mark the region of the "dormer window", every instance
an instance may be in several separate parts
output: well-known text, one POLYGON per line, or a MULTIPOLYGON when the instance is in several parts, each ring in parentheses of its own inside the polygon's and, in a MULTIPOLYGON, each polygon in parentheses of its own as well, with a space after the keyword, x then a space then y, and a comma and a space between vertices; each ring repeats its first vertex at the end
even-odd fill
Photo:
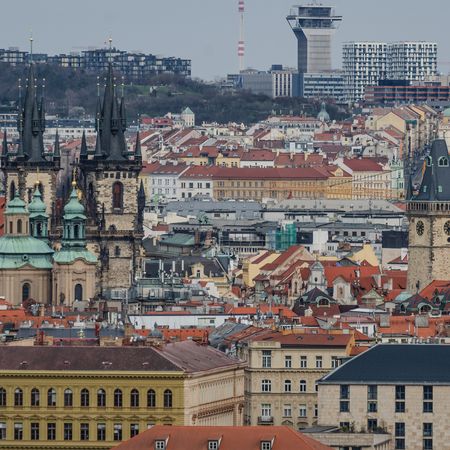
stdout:
POLYGON ((260 445, 261 450, 272 450, 272 442, 270 441, 261 441, 261 447, 260 445))
POLYGON ((438 166, 441 167, 447 167, 449 166, 449 162, 447 157, 440 157, 438 161, 438 166))
POLYGON ((164 440, 156 440, 155 443, 155 450, 166 450, 166 441, 164 440))
POLYGON ((217 440, 209 440, 208 443, 208 450, 218 450, 219 448, 219 441, 217 440))
POLYGON ((429 167, 433 166, 432 165, 432 158, 429 156, 427 156, 426 159, 426 165, 429 167))

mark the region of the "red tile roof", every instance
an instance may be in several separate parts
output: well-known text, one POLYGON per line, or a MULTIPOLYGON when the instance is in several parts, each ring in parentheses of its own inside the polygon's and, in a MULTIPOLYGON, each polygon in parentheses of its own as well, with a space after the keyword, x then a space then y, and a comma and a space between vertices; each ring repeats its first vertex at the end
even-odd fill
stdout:
POLYGON ((286 426, 230 426, 226 427, 220 426, 197 426, 193 427, 183 426, 169 426, 157 425, 118 445, 112 450, 147 450, 155 448, 155 442, 159 440, 167 441, 166 450, 207 450, 209 440, 220 440, 220 450, 261 450, 261 441, 273 442, 272 450, 331 450, 330 448, 286 426))
POLYGON ((214 177, 216 179, 254 179, 258 180, 265 179, 311 179, 318 180, 316 179, 326 180, 328 177, 314 168, 232 168, 220 167, 220 170, 217 171, 214 177))
POLYGON ((379 163, 370 158, 355 158, 351 159, 345 158, 343 162, 348 167, 352 170, 357 172, 360 171, 366 172, 368 171, 379 172, 383 170, 379 163))

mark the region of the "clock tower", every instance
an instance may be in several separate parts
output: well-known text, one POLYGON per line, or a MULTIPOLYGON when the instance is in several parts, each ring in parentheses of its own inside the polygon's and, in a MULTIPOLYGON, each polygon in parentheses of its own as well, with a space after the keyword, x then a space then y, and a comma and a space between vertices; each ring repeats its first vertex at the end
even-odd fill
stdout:
POLYGON ((408 280, 407 287, 409 292, 414 293, 421 290, 434 280, 450 280, 450 177, 449 156, 445 139, 434 140, 430 154, 425 160, 425 168, 421 184, 417 195, 412 195, 412 187, 408 188, 408 196, 407 210, 409 221, 409 251, 408 280))

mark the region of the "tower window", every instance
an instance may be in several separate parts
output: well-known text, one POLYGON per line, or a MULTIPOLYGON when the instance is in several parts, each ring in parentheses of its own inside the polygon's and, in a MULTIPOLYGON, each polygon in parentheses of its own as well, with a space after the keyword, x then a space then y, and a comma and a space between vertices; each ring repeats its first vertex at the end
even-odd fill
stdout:
POLYGON ((438 166, 441 167, 447 167, 449 166, 449 162, 447 157, 440 157, 438 161, 438 166))
POLYGON ((20 234, 22 233, 22 220, 20 219, 18 219, 17 224, 17 233, 20 234))
POLYGON ((113 183, 112 194, 112 203, 113 209, 122 209, 123 207, 123 187, 122 183, 118 182, 113 183))
POLYGON ((114 252, 115 256, 119 257, 121 254, 121 250, 119 246, 115 246, 115 248, 114 252))
POLYGON ((10 200, 13 200, 15 196, 16 192, 16 189, 14 181, 12 181, 10 185, 10 200))

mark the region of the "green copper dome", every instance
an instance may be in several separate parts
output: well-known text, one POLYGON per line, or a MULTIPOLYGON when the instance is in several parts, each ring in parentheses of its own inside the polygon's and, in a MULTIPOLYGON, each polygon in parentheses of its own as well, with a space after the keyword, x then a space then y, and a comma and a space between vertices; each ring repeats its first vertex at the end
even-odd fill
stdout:
POLYGON ((325 102, 322 102, 321 107, 321 109, 317 116, 318 119, 322 121, 326 122, 330 120, 330 117, 326 109, 326 105, 325 102))
POLYGON ((32 201, 31 202, 28 207, 28 210, 30 214, 30 218, 33 218, 39 216, 43 216, 47 217, 46 210, 46 206, 42 200, 42 195, 38 187, 39 186, 36 186, 32 201))
POLYGON ((450 108, 448 108, 443 111, 443 116, 447 118, 450 117, 450 108))
POLYGON ((41 269, 52 269, 52 259, 53 251, 44 241, 28 236, 11 236, 7 235, 0 238, 0 269, 17 269, 27 265, 41 269))
POLYGON ((14 199, 8 202, 7 205, 5 212, 6 215, 19 215, 27 214, 25 201, 21 200, 17 192, 14 198, 14 199))
POLYGON ((85 210, 83 205, 79 202, 75 186, 73 186, 69 201, 64 208, 64 219, 68 219, 76 217, 86 219, 84 214, 85 210))

